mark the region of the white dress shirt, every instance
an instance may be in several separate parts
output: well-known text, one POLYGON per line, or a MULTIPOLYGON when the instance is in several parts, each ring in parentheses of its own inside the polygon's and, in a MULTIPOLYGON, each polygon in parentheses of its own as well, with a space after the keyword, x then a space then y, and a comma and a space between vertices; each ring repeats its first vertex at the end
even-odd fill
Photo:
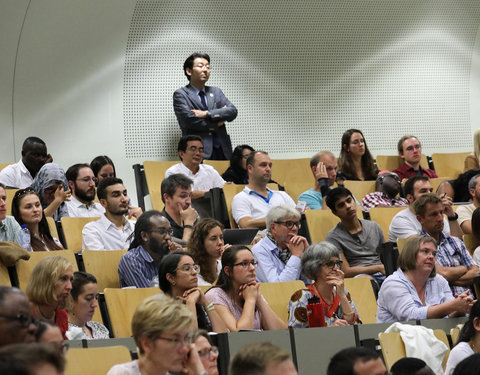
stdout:
POLYGON ((124 219, 124 226, 123 230, 119 228, 104 215, 102 215, 100 219, 85 225, 82 231, 82 249, 95 250, 115 250, 128 249, 131 241, 130 236, 134 231, 135 222, 124 219))
POLYGON ((68 211, 69 217, 102 217, 105 212, 105 210, 103 206, 97 202, 92 202, 88 206, 80 201, 74 196, 72 195, 69 201, 65 201, 68 211))
POLYGON ((181 173, 193 180, 192 190, 207 191, 215 187, 222 188, 226 182, 212 166, 204 164, 200 164, 198 172, 195 174, 188 168, 182 163, 174 165, 168 169, 165 174, 165 178, 173 174, 181 173))
POLYGON ((7 166, 2 170, 0 172, 0 182, 4 184, 5 186, 10 187, 21 189, 31 186, 33 182, 33 179, 30 173, 22 161, 21 159, 18 163, 12 164, 7 166))

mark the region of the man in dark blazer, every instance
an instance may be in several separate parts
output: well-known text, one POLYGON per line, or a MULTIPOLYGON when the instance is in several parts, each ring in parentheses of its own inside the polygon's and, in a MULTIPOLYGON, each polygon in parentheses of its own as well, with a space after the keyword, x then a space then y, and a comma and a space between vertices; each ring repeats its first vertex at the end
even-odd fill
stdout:
POLYGON ((190 84, 175 91, 173 95, 173 105, 176 116, 182 131, 182 136, 189 135, 198 135, 203 139, 204 159, 221 160, 227 160, 231 158, 232 152, 232 147, 230 139, 225 127, 225 122, 234 120, 237 116, 237 109, 225 96, 222 91, 218 88, 205 85, 210 75, 210 57, 206 54, 194 53, 185 60, 184 67, 184 72, 190 84))

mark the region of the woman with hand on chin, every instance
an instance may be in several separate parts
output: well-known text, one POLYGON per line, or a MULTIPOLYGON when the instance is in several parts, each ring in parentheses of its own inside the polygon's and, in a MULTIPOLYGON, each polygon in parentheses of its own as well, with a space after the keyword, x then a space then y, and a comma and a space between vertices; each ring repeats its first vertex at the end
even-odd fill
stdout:
POLYGON ((459 316, 469 313, 474 301, 468 292, 453 296, 448 281, 435 272, 435 258, 437 250, 437 244, 434 238, 427 235, 416 235, 409 238, 406 242, 403 249, 398 258, 398 269, 384 281, 379 293, 378 302, 377 323, 386 322, 398 322, 459 316))
POLYGON ((315 281, 311 285, 294 293, 289 302, 289 326, 296 328, 300 327, 303 328, 317 326, 342 326, 351 325, 359 321, 358 315, 354 303, 350 299, 348 294, 344 286, 344 275, 341 269, 342 262, 340 259, 340 252, 334 245, 328 242, 322 242, 309 246, 303 254, 301 262, 302 266, 302 274, 309 279, 315 281), (313 298, 320 308, 313 311, 310 317, 307 316, 307 307, 313 298), (319 324, 314 324, 314 322, 322 322, 319 324), (321 314, 324 316, 317 316, 321 314))
POLYGON ((198 287, 198 274, 200 271, 199 265, 195 264, 191 254, 183 251, 175 251, 162 258, 159 268, 159 286, 165 294, 175 299, 182 300, 191 311, 196 319, 192 328, 198 328, 216 332, 227 332, 225 324, 210 301, 198 287))
POLYGON ((222 254, 222 268, 216 286, 209 290, 206 295, 212 302, 230 331, 247 330, 258 330, 262 329, 266 330, 283 329, 287 328, 286 324, 278 317, 268 304, 259 290, 260 284, 255 281, 256 274, 255 267, 257 263, 248 247, 237 245, 229 248, 222 254))

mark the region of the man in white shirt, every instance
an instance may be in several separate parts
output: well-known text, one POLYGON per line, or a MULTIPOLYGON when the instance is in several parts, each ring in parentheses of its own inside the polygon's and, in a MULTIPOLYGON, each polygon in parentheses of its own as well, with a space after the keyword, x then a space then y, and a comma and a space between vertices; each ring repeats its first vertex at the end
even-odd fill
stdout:
POLYGON ((101 204, 94 202, 95 194, 95 185, 97 180, 88 164, 75 164, 68 169, 66 173, 66 177, 72 194, 70 200, 65 202, 67 206, 69 215, 71 217, 102 217, 105 211, 101 204))
POLYGON ((22 146, 22 159, 15 164, 9 165, 0 171, 0 182, 10 188, 17 188, 17 189, 29 187, 33 182, 34 178, 42 166, 47 162, 51 161, 51 157, 47 153, 47 148, 45 142, 39 138, 35 137, 28 137, 24 142, 22 146))
POLYGON ((95 250, 113 250, 128 249, 132 239, 131 235, 134 231, 134 222, 127 220, 124 215, 128 212, 129 197, 121 179, 115 178, 105 178, 99 184, 97 193, 100 203, 105 208, 105 214, 97 221, 91 222, 85 225, 82 232, 82 249, 95 250))
POLYGON ((473 203, 466 205, 462 205, 457 208, 456 212, 458 215, 458 219, 457 221, 461 228, 464 234, 472 234, 472 216, 475 209, 480 206, 480 174, 479 174, 472 177, 469 181, 468 186, 470 194, 472 198, 473 203))
MULTIPOLYGON (((428 176, 414 176, 408 179, 404 186, 405 197, 409 203, 409 207, 396 214, 392 220, 389 229, 389 242, 395 242, 399 238, 406 238, 418 234, 421 230, 421 226, 413 209, 413 203, 422 195, 433 192, 433 188, 431 185, 428 176)), ((451 198, 444 194, 441 198, 444 206, 444 212, 448 218, 448 222, 444 218, 444 233, 460 238, 464 235, 457 221, 458 216, 453 209, 451 198)))
POLYGON ((222 188, 225 183, 225 181, 213 167, 209 165, 202 164, 203 158, 203 145, 202 140, 199 136, 193 135, 188 135, 181 138, 178 145, 178 153, 182 162, 171 167, 165 172, 165 178, 169 177, 170 175, 180 173, 185 175, 193 181, 192 192, 192 199, 203 197, 206 192, 215 187, 222 188))
POLYGON ((280 205, 295 207, 295 203, 291 197, 286 193, 282 191, 274 191, 267 188, 267 185, 271 178, 272 162, 267 152, 262 151, 255 151, 250 154, 246 162, 249 179, 249 183, 245 189, 235 196, 232 201, 232 214, 236 222, 240 228, 256 228, 263 229, 267 226, 265 218, 269 210, 273 207, 280 205))

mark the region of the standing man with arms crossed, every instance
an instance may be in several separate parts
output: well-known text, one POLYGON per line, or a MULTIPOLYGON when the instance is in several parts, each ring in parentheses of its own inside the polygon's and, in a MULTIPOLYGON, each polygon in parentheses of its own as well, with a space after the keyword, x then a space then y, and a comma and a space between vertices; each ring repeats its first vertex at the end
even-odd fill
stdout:
POLYGON ((173 95, 173 104, 176 117, 182 130, 182 136, 189 135, 200 135, 203 141, 205 159, 218 160, 227 160, 231 158, 232 152, 230 137, 227 132, 225 126, 226 121, 233 121, 237 116, 237 108, 230 102, 219 88, 205 85, 210 76, 210 58, 208 54, 194 53, 187 58, 184 64, 184 73, 189 81, 188 85, 175 91, 173 95))

